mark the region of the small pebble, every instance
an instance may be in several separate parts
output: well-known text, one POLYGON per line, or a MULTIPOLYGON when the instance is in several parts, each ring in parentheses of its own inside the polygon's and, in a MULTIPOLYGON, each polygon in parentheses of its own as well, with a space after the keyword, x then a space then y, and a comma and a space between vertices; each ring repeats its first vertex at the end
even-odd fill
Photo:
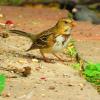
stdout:
POLYGON ((63 74, 64 79, 65 77, 69 77, 68 76, 67 74, 63 74))
POLYGON ((3 93, 2 96, 5 97, 10 97, 10 93, 3 93))
POLYGON ((81 89, 82 90, 83 90, 84 84, 80 83, 79 85, 81 89))
POLYGON ((68 86, 74 86, 72 84, 68 84, 68 86))
POLYGON ((4 38, 8 38, 9 36, 9 34, 7 33, 0 33, 0 36, 4 38))
POLYGON ((24 71, 22 73, 23 76, 26 77, 30 74, 31 74, 31 67, 24 67, 24 71))
POLYGON ((5 16, 2 14, 0 14, 0 18, 3 18, 5 16))
POLYGON ((40 95, 44 97, 45 95, 46 94, 42 94, 40 95))
POLYGON ((55 86, 50 86, 49 89, 51 90, 55 90, 55 86))
POLYGON ((18 62, 22 64, 27 62, 28 61, 22 60, 18 60, 18 62))
POLYGON ((36 67, 35 70, 38 71, 42 68, 40 67, 36 67))
POLYGON ((33 62, 38 62, 38 60, 36 59, 32 59, 33 62))
POLYGON ((6 26, 4 23, 0 23, 0 26, 5 28, 6 26))

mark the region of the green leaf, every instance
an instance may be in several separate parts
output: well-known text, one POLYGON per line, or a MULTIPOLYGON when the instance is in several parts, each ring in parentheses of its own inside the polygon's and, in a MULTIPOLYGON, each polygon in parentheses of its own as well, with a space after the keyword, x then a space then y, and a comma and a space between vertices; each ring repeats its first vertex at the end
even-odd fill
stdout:
POLYGON ((97 64, 92 63, 88 63, 85 68, 84 75, 85 75, 87 80, 97 85, 100 85, 100 63, 95 63, 97 64))
POLYGON ((5 87, 5 83, 6 79, 5 75, 1 74, 0 77, 0 96, 5 87))

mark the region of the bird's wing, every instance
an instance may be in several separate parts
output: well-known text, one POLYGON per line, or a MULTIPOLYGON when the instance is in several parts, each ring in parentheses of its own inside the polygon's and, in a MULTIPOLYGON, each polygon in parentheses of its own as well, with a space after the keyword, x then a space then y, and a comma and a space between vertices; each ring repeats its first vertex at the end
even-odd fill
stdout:
POLYGON ((53 45, 54 40, 54 36, 53 32, 52 32, 48 30, 49 31, 45 31, 38 35, 36 40, 35 40, 33 44, 35 46, 33 47, 40 48, 45 48, 43 47, 47 48, 52 45, 53 45))
POLYGON ((36 40, 33 42, 31 46, 27 51, 34 49, 40 49, 47 48, 51 47, 54 43, 53 39, 54 40, 55 39, 54 36, 53 32, 48 30, 49 31, 45 31, 38 35, 37 36, 36 40))

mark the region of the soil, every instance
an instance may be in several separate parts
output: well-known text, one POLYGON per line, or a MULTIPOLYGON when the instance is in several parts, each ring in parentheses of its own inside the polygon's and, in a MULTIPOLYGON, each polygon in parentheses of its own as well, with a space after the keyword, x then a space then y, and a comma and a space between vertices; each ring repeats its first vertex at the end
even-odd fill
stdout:
MULTIPOLYGON (((5 38, 0 37, 0 68, 3 68, 3 70, 0 70, 0 73, 3 73, 8 77, 6 81, 6 86, 2 94, 2 96, 0 96, 0 100, 99 100, 100 96, 96 89, 88 82, 82 77, 80 76, 78 71, 74 70, 71 66, 73 62, 69 62, 63 63, 59 61, 56 60, 54 64, 50 63, 46 63, 42 60, 38 60, 31 57, 32 56, 37 56, 41 57, 41 56, 38 50, 34 50, 27 52, 24 51, 31 46, 31 40, 25 37, 9 33, 9 37, 5 38)), ((4 15, 2 16, 4 17, 0 18, 0 23, 5 23, 6 20, 12 20, 16 27, 14 28, 21 30, 32 33, 33 34, 38 34, 38 33, 51 27, 56 23, 59 18, 65 17, 67 16, 67 12, 66 10, 62 10, 46 8, 19 7, 15 7, 1 6, 0 9, 0 13, 4 15)), ((87 22, 77 22, 78 24, 77 25, 73 30, 72 34, 72 38, 76 41, 75 44, 78 51, 83 58, 94 62, 99 62, 100 60, 100 25, 92 25, 91 23, 87 22)), ((63 54, 58 54, 68 60, 69 58, 67 57, 63 54)), ((47 57, 51 57, 55 59, 52 55, 47 54, 47 57)))

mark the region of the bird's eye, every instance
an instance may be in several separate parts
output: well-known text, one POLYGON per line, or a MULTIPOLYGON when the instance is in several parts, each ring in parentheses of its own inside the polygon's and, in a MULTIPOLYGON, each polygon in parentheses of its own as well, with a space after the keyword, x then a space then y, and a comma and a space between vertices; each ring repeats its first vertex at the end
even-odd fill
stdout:
POLYGON ((65 25, 66 24, 69 22, 65 21, 65 25))

